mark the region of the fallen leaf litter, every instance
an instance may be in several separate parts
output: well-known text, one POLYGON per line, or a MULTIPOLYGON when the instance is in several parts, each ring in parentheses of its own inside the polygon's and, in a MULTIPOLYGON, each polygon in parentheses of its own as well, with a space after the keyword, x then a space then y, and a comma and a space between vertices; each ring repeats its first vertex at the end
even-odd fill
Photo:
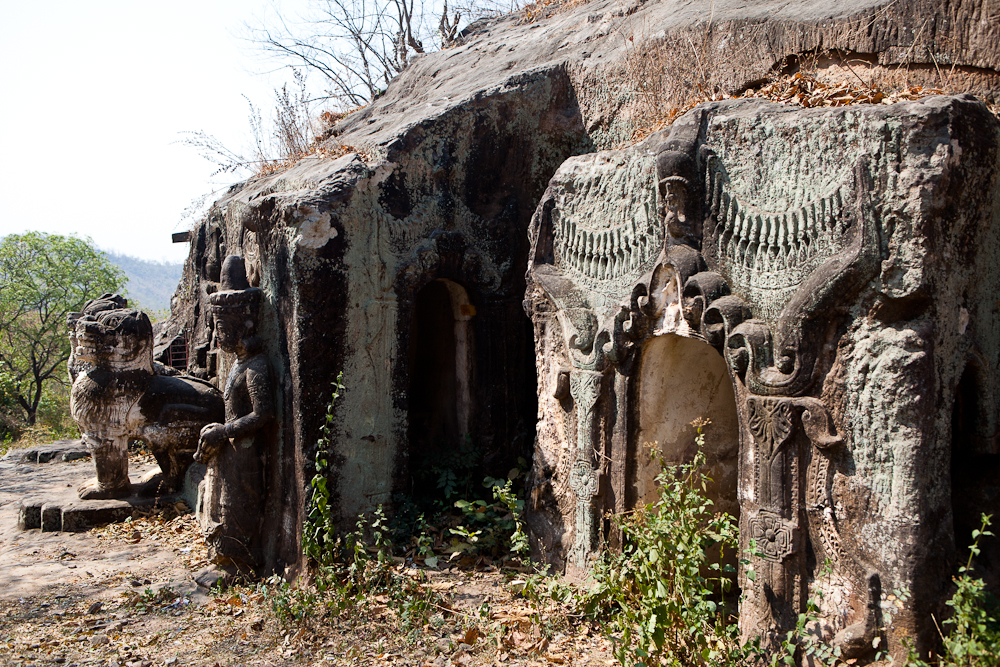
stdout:
MULTIPOLYGON (((411 665, 441 667, 576 665, 613 665, 610 642, 585 623, 572 624, 563 606, 553 602, 537 605, 516 594, 523 586, 522 575, 471 561, 483 571, 455 566, 446 570, 423 569, 412 563, 396 563, 397 572, 413 578, 442 598, 441 608, 424 627, 407 630, 388 597, 381 594, 362 601, 347 614, 282 626, 272 613, 273 588, 238 587, 217 595, 200 589, 200 605, 195 594, 179 594, 164 585, 161 571, 143 571, 141 562, 131 562, 129 569, 89 579, 107 592, 98 601, 81 593, 74 584, 63 584, 41 595, 0 602, 0 663, 11 666, 49 664, 83 667, 157 667, 161 665, 196 665, 225 667, 239 665, 411 665)), ((207 550, 194 516, 183 503, 138 513, 129 521, 93 529, 90 536, 109 548, 141 541, 171 552, 191 575, 207 564, 207 550)))

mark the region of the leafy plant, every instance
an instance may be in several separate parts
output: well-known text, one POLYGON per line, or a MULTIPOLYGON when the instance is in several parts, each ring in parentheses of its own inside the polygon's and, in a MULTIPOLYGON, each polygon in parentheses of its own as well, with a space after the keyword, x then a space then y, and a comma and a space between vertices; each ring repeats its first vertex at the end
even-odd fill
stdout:
POLYGON ((347 613, 363 602, 377 601, 393 608, 406 629, 422 626, 440 603, 436 593, 422 584, 427 579, 405 574, 395 561, 387 516, 380 505, 369 522, 362 514, 358 518, 354 530, 325 542, 322 551, 322 561, 313 560, 314 570, 311 585, 300 582, 292 587, 276 576, 261 590, 270 600, 275 616, 282 624, 307 622, 314 618, 347 613), (364 538, 370 536, 370 543, 364 538))
POLYGON ((272 575, 267 581, 268 587, 264 589, 267 593, 272 611, 276 619, 283 625, 293 622, 302 621, 312 616, 316 609, 318 597, 315 591, 303 586, 294 586, 285 581, 278 575, 272 575))
MULTIPOLYGON (((492 488, 494 499, 504 504, 509 512, 510 517, 513 523, 513 530, 508 538, 510 552, 518 557, 526 557, 530 549, 522 518, 524 510, 524 500, 517 495, 512 488, 513 480, 509 478, 501 485, 499 480, 492 480, 492 488)), ((490 478, 484 483, 490 483, 490 478)))
MULTIPOLYGON (((997 657, 1000 653, 1000 609, 995 599, 986 591, 984 581, 973 576, 973 559, 980 554, 980 538, 995 536, 989 529, 992 516, 983 514, 981 528, 972 532, 973 540, 966 563, 959 568, 959 575, 953 579, 958 589, 946 603, 953 611, 952 617, 944 621, 944 625, 951 627, 947 635, 942 634, 944 652, 937 663, 937 667, 994 667, 997 663, 997 657)), ((914 649, 910 646, 907 664, 913 667, 931 667, 931 663, 921 660, 914 649)))
MULTIPOLYGON (((506 548, 522 554, 528 547, 521 516, 524 504, 514 490, 513 479, 521 474, 519 469, 512 470, 508 480, 487 478, 483 485, 493 496, 493 503, 480 499, 455 501, 449 512, 435 514, 434 523, 441 527, 436 531, 412 499, 396 497, 397 515, 391 522, 381 505, 369 517, 359 516, 353 531, 338 535, 327 478, 333 433, 334 405, 344 387, 341 373, 332 384, 331 398, 316 447, 315 464, 307 515, 303 528, 303 548, 312 565, 312 582, 290 586, 279 579, 272 579, 261 592, 269 597, 275 615, 281 623, 302 623, 326 614, 342 614, 363 601, 378 599, 395 609, 406 627, 419 627, 439 607, 437 594, 422 584, 421 575, 406 574, 396 563, 404 560, 394 555, 396 537, 402 537, 400 553, 420 557, 431 567, 436 566, 435 546, 450 523, 449 534, 459 536, 462 547, 453 552, 498 553, 506 548)), ((458 453, 453 461, 444 461, 437 472, 443 492, 456 495, 458 486, 473 469, 475 462, 456 463, 463 454, 458 453), (456 468, 463 470, 462 479, 454 473, 456 468)), ((471 441, 466 439, 466 449, 472 448, 471 441)))
POLYGON ((321 565, 326 564, 333 555, 332 551, 324 547, 333 544, 336 538, 336 527, 330 503, 331 493, 328 484, 327 474, 330 468, 329 458, 333 435, 334 409, 335 402, 344 389, 342 371, 332 384, 331 400, 328 405, 316 449, 314 475, 310 483, 312 493, 303 532, 303 550, 308 557, 321 565))
MULTIPOLYGON (((496 556, 509 552, 519 557, 525 555, 529 549, 528 541, 522 517, 525 502, 513 491, 513 479, 502 480, 486 476, 483 487, 491 490, 493 503, 483 499, 455 501, 454 506, 462 512, 461 523, 449 529, 449 533, 454 536, 449 548, 453 553, 458 552, 496 556)), ((512 475, 520 473, 515 469, 512 475)))
POLYGON ((475 473, 480 463, 481 453, 473 442, 470 436, 466 435, 458 448, 442 448, 426 466, 423 470, 418 471, 418 477, 428 478, 433 481, 443 497, 444 501, 448 502, 459 496, 468 497, 472 491, 475 473))
POLYGON ((699 425, 697 440, 699 450, 692 463, 664 468, 657 480, 661 490, 658 501, 612 519, 625 538, 621 554, 608 553, 595 567, 593 588, 583 597, 584 610, 606 626, 614 643, 614 656, 625 666, 642 665, 738 664, 748 656, 753 647, 740 648, 733 610, 725 602, 725 594, 731 590, 734 567, 710 560, 708 551, 713 547, 737 549, 737 526, 732 516, 712 511, 712 501, 706 497, 707 476, 700 470, 705 462, 703 428, 699 425))
MULTIPOLYGON (((786 665, 793 666, 799 664, 796 658, 800 650, 810 663, 827 667, 832 667, 840 663, 842 652, 840 646, 832 646, 819 639, 816 635, 809 632, 808 626, 819 619, 819 603, 823 596, 822 589, 816 584, 807 602, 807 611, 798 614, 795 627, 787 632, 781 643, 781 652, 771 657, 771 666, 786 665)), ((832 573, 832 563, 828 560, 820 571, 817 581, 827 577, 832 573)), ((874 659, 881 660, 886 656, 880 651, 874 659)))

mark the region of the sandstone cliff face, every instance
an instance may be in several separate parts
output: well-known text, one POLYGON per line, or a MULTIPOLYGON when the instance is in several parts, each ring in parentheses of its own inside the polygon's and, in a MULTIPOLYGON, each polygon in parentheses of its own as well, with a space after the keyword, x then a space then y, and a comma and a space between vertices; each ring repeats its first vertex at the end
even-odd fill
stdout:
MULTIPOLYGON (((343 370, 347 388, 337 405, 338 435, 334 451, 338 466, 339 513, 346 524, 380 504, 391 504, 393 493, 412 492, 411 457, 423 464, 438 454, 443 442, 460 445, 467 433, 490 471, 504 474, 519 455, 530 458, 535 408, 534 371, 530 327, 521 307, 527 258, 526 225, 551 173, 567 156, 591 150, 564 71, 534 73, 404 133, 386 152, 384 160, 367 163, 354 153, 335 160, 306 160, 278 177, 250 182, 221 199, 195 235, 194 250, 182 288, 190 296, 189 329, 208 343, 205 301, 214 284, 215 258, 234 252, 248 258, 250 278, 271 297, 261 316, 273 363, 283 378, 281 443, 269 455, 270 492, 275 495, 263 528, 272 543, 273 562, 295 563, 305 484, 302 472, 311 459, 333 379, 343 370), (408 416, 414 403, 432 437, 410 434, 408 416), (424 294, 429 317, 417 312, 418 295, 424 294), (437 341, 450 336, 452 350, 437 341), (203 239, 210 251, 199 253, 203 239)), ((205 370, 224 378, 229 360, 205 361, 205 370)))
MULTIPOLYGON (((487 467, 503 473, 511 460, 531 452, 538 420, 533 528, 548 556, 562 562, 571 546, 569 526, 584 518, 571 494, 544 491, 545 479, 567 484, 565 465, 577 460, 555 443, 578 445, 575 416, 559 416, 587 394, 624 396, 627 386, 595 366, 582 384, 552 362, 569 354, 534 295, 534 326, 522 309, 525 267, 539 256, 539 229, 528 227, 550 179, 565 159, 619 146, 645 121, 630 62, 643 38, 700 35, 711 58, 710 81, 735 92, 790 58, 821 47, 860 56, 889 70, 906 63, 933 84, 943 67, 986 97, 997 96, 1000 29, 983 2, 937 3, 756 3, 716 2, 711 16, 690 2, 591 2, 530 24, 511 17, 473 28, 460 46, 419 58, 374 104, 345 118, 330 140, 359 150, 337 159, 311 157, 282 173, 234 186, 192 233, 192 251, 177 293, 172 326, 190 331, 189 368, 209 377, 224 377, 232 361, 212 349, 207 303, 226 253, 246 257, 251 280, 265 292, 261 329, 280 386, 280 438, 266 455, 267 512, 261 523, 270 571, 297 565, 306 481, 332 381, 343 370, 347 387, 335 409, 338 511, 344 525, 400 492, 412 492, 416 467, 450 452, 468 434, 487 467)), ((867 192, 892 191, 879 205, 885 212, 874 271, 863 280, 869 301, 847 297, 835 331, 819 335, 818 373, 846 378, 828 387, 818 379, 795 396, 823 401, 852 453, 836 463, 879 472, 834 476, 833 498, 861 499, 842 506, 853 553, 892 572, 881 586, 916 585, 932 560, 893 562, 878 534, 891 525, 893 538, 915 543, 933 534, 928 553, 945 565, 953 555, 949 522, 947 473, 929 477, 932 492, 913 495, 924 479, 902 464, 913 459, 929 471, 946 469, 951 404, 956 382, 971 397, 990 367, 963 376, 960 337, 943 329, 945 301, 978 336, 994 335, 984 298, 986 286, 950 276, 945 298, 932 295, 959 256, 961 274, 984 276, 993 237, 976 240, 974 255, 961 248, 992 203, 962 204, 966 185, 988 191, 997 157, 970 137, 974 103, 958 100, 916 107, 808 113, 810 149, 827 161, 810 168, 851 180, 858 157, 866 155, 880 184, 860 188, 867 192), (895 520, 863 528, 867 508, 885 505, 895 520), (852 136, 848 161, 840 138, 821 139, 829 126, 852 136), (896 421, 880 425, 871 410, 885 406, 896 421), (896 385, 905 405, 881 392, 896 385), (916 523, 902 517, 918 505, 922 516, 916 523), (875 363, 861 352, 887 352, 875 363), (859 395, 871 405, 860 414, 859 395)), ((635 237, 636 265, 655 264, 666 240, 648 141, 642 149, 579 158, 564 169, 605 170, 598 180, 617 216, 644 208, 650 227, 635 237)), ((788 142, 796 123, 775 110, 713 106, 707 116, 717 120, 724 156, 788 142), (773 119, 781 128, 757 120, 757 113, 773 119)), ((733 182, 779 201, 801 183, 771 167, 772 179, 755 180, 741 161, 729 161, 733 182)), ((729 479, 752 449, 744 409, 718 418, 743 425, 737 440, 717 452, 718 470, 729 479)), ((627 460, 619 458, 611 486, 615 508, 641 496, 627 460)), ((830 628, 857 621, 861 566, 851 564, 843 575, 853 611, 830 628)), ((781 309, 744 289, 746 307, 773 326, 781 309)), ((622 420, 599 427, 624 448, 638 446, 622 420)), ((797 584, 809 581, 812 561, 803 553, 797 584)), ((669 374, 649 371, 646 386, 664 386, 669 374)), ((603 309, 616 306, 619 293, 601 296, 603 309)), ((706 395, 732 391, 707 382, 706 395)), ((575 327, 591 316, 568 315, 575 327)), ((631 263, 614 277, 633 277, 631 263)), ((578 488, 601 481, 580 476, 578 488)), ((736 404, 748 403, 735 384, 736 404)))

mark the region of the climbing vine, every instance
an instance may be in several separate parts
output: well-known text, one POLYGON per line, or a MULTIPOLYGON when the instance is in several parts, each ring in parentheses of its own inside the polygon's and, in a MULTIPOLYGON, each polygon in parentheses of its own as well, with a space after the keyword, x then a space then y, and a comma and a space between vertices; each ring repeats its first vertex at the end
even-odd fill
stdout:
POLYGON ((330 453, 333 435, 334 404, 344 388, 342 371, 331 384, 332 388, 331 398, 327 407, 316 448, 314 475, 310 483, 311 495, 307 515, 303 529, 303 552, 313 561, 324 566, 334 555, 330 547, 336 541, 336 527, 330 503, 331 495, 327 475, 330 468, 330 453))

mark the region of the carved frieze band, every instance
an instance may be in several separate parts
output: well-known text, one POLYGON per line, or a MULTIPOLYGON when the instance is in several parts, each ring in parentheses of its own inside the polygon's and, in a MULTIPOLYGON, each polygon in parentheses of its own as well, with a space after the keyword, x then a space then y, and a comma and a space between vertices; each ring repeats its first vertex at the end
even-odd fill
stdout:
POLYGON ((602 229, 589 229, 578 221, 561 218, 554 227, 556 264, 585 278, 593 286, 592 281, 619 281, 624 277, 637 278, 642 271, 648 270, 650 261, 659 253, 663 242, 663 229, 659 221, 648 219, 643 222, 630 221, 612 228, 602 229))
POLYGON ((828 258, 843 250, 843 237, 850 219, 844 215, 844 198, 841 186, 831 194, 789 211, 771 212, 761 210, 732 196, 723 186, 715 190, 715 200, 711 204, 721 229, 718 235, 718 250, 732 281, 764 290, 780 290, 798 286, 808 274, 828 258))

